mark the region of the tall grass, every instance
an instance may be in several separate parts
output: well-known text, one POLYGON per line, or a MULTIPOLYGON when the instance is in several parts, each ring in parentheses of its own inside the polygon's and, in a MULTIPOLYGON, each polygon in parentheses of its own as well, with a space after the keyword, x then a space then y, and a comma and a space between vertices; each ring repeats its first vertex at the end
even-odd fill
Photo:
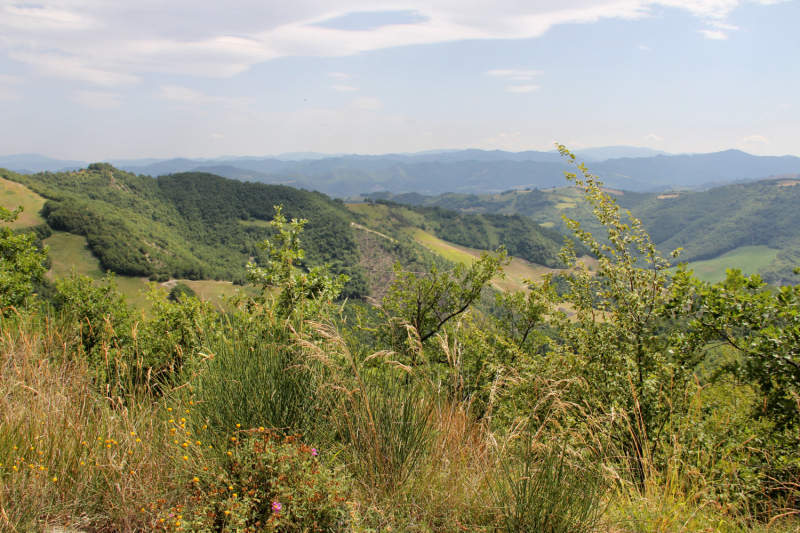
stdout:
POLYGON ((0 529, 15 532, 41 531, 49 524, 91 528, 95 531, 132 531, 144 529, 151 523, 150 509, 157 498, 171 499, 171 470, 163 431, 150 401, 121 403, 98 395, 93 387, 85 361, 75 357, 78 338, 69 335, 71 328, 34 314, 0 319, 0 473, 0 529))
POLYGON ((248 428, 264 427, 290 434, 300 433, 313 440, 316 432, 322 429, 318 424, 319 407, 317 401, 315 375, 304 364, 292 346, 291 332, 283 327, 269 323, 255 322, 235 328, 229 323, 222 333, 208 345, 197 368, 197 373, 190 383, 191 388, 183 390, 181 394, 188 394, 196 400, 195 421, 206 424, 222 436, 239 425, 248 428))
MULTIPOLYGON (((210 336, 192 373, 162 398, 143 389, 122 399, 102 395, 80 350, 80 341, 73 324, 31 313, 0 319, 0 531, 44 531, 55 524, 87 532, 152 531, 167 512, 192 514, 192 495, 197 496, 195 476, 210 487, 226 466, 235 466, 245 455, 251 435, 280 430, 285 435, 301 434, 303 450, 318 450, 322 462, 344 468, 355 481, 344 505, 347 518, 338 525, 342 532, 406 531, 411 533, 455 533, 456 531, 668 533, 665 532, 722 531, 728 533, 772 531, 782 533, 799 530, 790 509, 777 509, 764 521, 744 507, 734 507, 719 496, 723 491, 738 490, 737 450, 725 448, 725 440, 711 448, 721 451, 709 455, 701 444, 708 434, 724 435, 744 422, 736 417, 707 416, 709 406, 719 407, 699 391, 687 414, 665 429, 658 457, 648 455, 644 483, 628 469, 629 458, 615 445, 614 431, 633 431, 634 420, 615 419, 613 431, 603 432, 608 414, 586 412, 562 400, 570 384, 545 377, 519 374, 491 391, 494 402, 513 392, 514 383, 525 388, 524 402, 515 400, 516 420, 497 422, 479 414, 456 388, 461 379, 455 352, 448 353, 449 369, 403 366, 392 351, 370 353, 329 324, 308 323, 301 333, 266 319, 238 325, 232 321, 210 336), (444 383, 441 376, 451 375, 452 383, 444 383)), ((443 350, 457 349, 458 338, 443 339, 443 350)), ((234 494, 222 487, 226 504, 236 505, 234 494)), ((493 413, 482 404, 480 414, 493 413)))

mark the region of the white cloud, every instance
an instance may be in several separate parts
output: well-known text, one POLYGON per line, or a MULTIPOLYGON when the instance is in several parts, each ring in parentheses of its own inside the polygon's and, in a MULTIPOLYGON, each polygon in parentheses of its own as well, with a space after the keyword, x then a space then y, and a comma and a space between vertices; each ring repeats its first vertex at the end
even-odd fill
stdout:
POLYGON ((756 142, 757 143, 770 144, 770 140, 765 137, 761 135, 750 135, 742 140, 742 143, 752 143, 756 142))
POLYGON ((119 96, 120 95, 96 91, 78 91, 70 97, 71 101, 78 103, 86 107, 93 108, 114 108, 120 106, 119 96))
POLYGON ((329 72, 328 75, 338 79, 344 79, 350 77, 350 74, 345 73, 341 72, 329 72))
POLYGON ((223 136, 222 134, 221 134, 216 133, 212 134, 212 137, 216 139, 220 139, 224 137, 223 136))
POLYGON ((381 107, 381 102, 379 99, 371 97, 363 97, 352 100, 350 103, 350 107, 354 109, 365 110, 379 110, 381 107))
POLYGON ((728 35, 724 31, 720 30, 699 30, 699 32, 703 34, 706 38, 714 40, 728 40, 728 35))
POLYGON ((162 87, 162 92, 156 96, 160 99, 176 102, 189 105, 198 106, 220 105, 226 107, 244 107, 250 103, 250 99, 246 98, 211 96, 187 87, 170 85, 162 87))
MULTIPOLYGON (((774 0, 561 0, 557 2, 458 2, 454 0, 341 0, 334 3, 322 0, 297 0, 291 3, 274 0, 233 0, 227 3, 197 0, 189 11, 183 2, 168 3, 158 0, 122 0, 111 2, 80 0, 59 0, 51 4, 27 6, 14 0, 0 0, 0 53, 32 67, 39 74, 106 86, 138 82, 145 71, 213 77, 233 76, 258 63, 285 56, 343 56, 390 47, 474 39, 525 39, 541 36, 556 24, 589 23, 610 18, 632 19, 650 16, 654 7, 663 6, 682 9, 713 24, 714 29, 702 30, 705 37, 720 39, 733 29, 725 18, 745 2, 770 3, 774 0), (362 32, 320 27, 313 24, 364 11, 405 11, 419 14, 412 23, 383 25, 362 32)), ((529 79, 538 72, 515 68, 498 75, 510 79, 529 79)))
POLYGON ((50 53, 37 53, 14 51, 8 54, 9 58, 26 63, 42 76, 63 79, 94 85, 108 86, 138 83, 142 79, 137 76, 126 72, 116 72, 93 67, 86 65, 84 61, 77 57, 62 54, 50 53))
POLYGON ((643 45, 637 45, 637 48, 644 51, 651 51, 651 49, 649 46, 643 45))
POLYGON ((337 84, 330 87, 333 89, 339 91, 351 92, 358 91, 358 88, 356 87, 345 85, 337 84))
POLYGON ((655 134, 650 134, 645 137, 646 140, 662 141, 665 139, 655 134))
POLYGON ((23 29, 85 29, 92 24, 89 18, 67 10, 56 9, 48 6, 32 6, 6 5, 4 10, 6 14, 2 18, 2 25, 14 28, 23 29))
POLYGON ((513 80, 529 80, 538 75, 543 74, 543 72, 534 70, 524 69, 499 69, 495 70, 490 70, 485 73, 491 76, 501 77, 513 80))
POLYGON ((534 91, 540 88, 538 85, 519 85, 517 86, 509 86, 507 89, 508 92, 521 93, 526 93, 534 91))

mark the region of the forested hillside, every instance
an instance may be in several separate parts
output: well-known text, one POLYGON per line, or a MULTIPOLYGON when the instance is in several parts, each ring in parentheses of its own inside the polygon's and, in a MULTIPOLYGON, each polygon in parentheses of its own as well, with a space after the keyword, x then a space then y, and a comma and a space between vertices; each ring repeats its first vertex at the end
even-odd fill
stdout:
MULTIPOLYGON (((665 252, 683 248, 681 255, 672 261, 698 261, 713 258, 740 247, 762 245, 780 251, 773 262, 759 271, 771 283, 794 283, 796 278, 792 271, 800 265, 800 211, 796 207, 800 199, 800 188, 797 180, 768 179, 750 183, 722 186, 699 192, 686 191, 672 194, 640 193, 625 191, 609 191, 617 204, 641 220, 657 246, 665 252)), ((391 201, 406 202, 416 205, 439 206, 464 213, 518 213, 561 232, 567 231, 562 215, 578 220, 586 227, 596 232, 600 229, 591 211, 574 188, 512 191, 491 195, 446 194, 432 197, 416 194, 394 195, 375 193, 373 197, 391 197, 391 201)))
POLYGON ((236 280, 244 277, 244 267, 250 257, 257 260, 262 251, 256 245, 272 233, 267 224, 274 214, 274 205, 283 205, 286 216, 300 218, 314 214, 306 229, 306 264, 310 267, 332 262, 335 271, 349 274, 356 284, 363 282, 356 266, 358 259, 357 245, 348 226, 352 216, 343 206, 324 195, 283 186, 273 186, 235 181, 204 173, 183 173, 155 179, 131 174, 104 164, 94 164, 84 171, 65 173, 42 173, 24 177, 4 171, 3 177, 23 183, 46 198, 43 214, 51 228, 85 236, 92 251, 105 269, 124 275, 159 278, 218 279, 236 280))
POLYGON ((332 274, 346 274, 350 279, 341 294, 346 297, 383 296, 387 285, 384 278, 397 260, 406 267, 420 269, 435 262, 466 259, 472 256, 444 259, 428 245, 431 238, 481 251, 505 245, 511 255, 551 268, 563 267, 557 256, 564 237, 520 216, 466 215, 436 207, 410 210, 394 207, 378 216, 357 212, 322 194, 286 186, 237 181, 202 172, 187 172, 152 178, 121 171, 108 164, 98 163, 76 172, 47 172, 26 176, 3 170, 2 177, 25 185, 47 200, 40 212, 48 228, 85 237, 89 248, 103 269, 124 276, 145 277, 164 282, 170 279, 244 281, 246 262, 262 263, 266 256, 258 244, 275 232, 269 225, 276 205, 282 205, 285 217, 309 219, 303 235, 304 259, 296 265, 308 269, 330 263, 332 274), (364 240, 360 226, 393 235, 389 240, 370 242, 364 240))

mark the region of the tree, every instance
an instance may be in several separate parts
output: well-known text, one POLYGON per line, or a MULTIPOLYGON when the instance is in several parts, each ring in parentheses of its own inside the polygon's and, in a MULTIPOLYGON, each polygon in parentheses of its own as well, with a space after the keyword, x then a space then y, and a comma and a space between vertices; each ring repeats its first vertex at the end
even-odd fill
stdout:
POLYGON ((386 308, 410 324, 414 329, 420 341, 424 342, 433 336, 450 320, 463 313, 480 298, 482 290, 487 286, 492 278, 502 274, 504 265, 508 264, 505 248, 500 248, 493 254, 483 252, 479 260, 468 267, 461 261, 450 271, 441 272, 433 265, 428 272, 421 275, 415 272, 404 272, 399 262, 395 266, 396 279, 390 288, 386 300, 386 308))
MULTIPOLYGON (((42 281, 46 270, 43 264, 47 254, 47 246, 39 251, 34 244, 36 237, 34 233, 16 235, 8 226, 2 226, 0 230, 0 312, 4 312, 8 308, 22 305, 33 290, 33 283, 42 281)), ((15 221, 23 210, 22 206, 12 211, 0 206, 0 222, 10 223, 15 221)))
POLYGON ((800 399, 800 285, 782 287, 775 293, 771 292, 759 276, 744 277, 739 269, 727 270, 727 278, 714 286, 698 280, 685 271, 679 272, 674 283, 685 295, 680 301, 689 302, 686 307, 687 315, 691 317, 690 332, 684 339, 684 345, 689 346, 720 343, 732 347, 741 357, 726 368, 757 384, 764 398, 756 414, 761 417, 765 416, 776 422, 776 431, 791 430, 800 422, 800 399))
POLYGON ((308 221, 303 219, 293 219, 287 224, 287 220, 282 214, 282 206, 275 206, 275 216, 269 224, 277 231, 272 240, 267 239, 258 245, 262 250, 268 251, 269 256, 262 267, 248 262, 247 269, 247 277, 253 284, 262 286, 262 299, 266 302, 266 294, 279 289, 279 294, 274 299, 274 309, 282 316, 297 315, 301 317, 313 315, 326 305, 337 299, 349 277, 343 274, 335 278, 328 275, 330 265, 312 268, 307 272, 297 272, 299 264, 306 254, 300 246, 299 237, 308 221))
MULTIPOLYGON (((534 292, 548 308, 547 320, 556 327, 564 342, 554 347, 553 358, 566 368, 569 375, 580 377, 584 387, 576 388, 576 402, 587 406, 592 413, 611 415, 611 433, 632 460, 635 471, 641 481, 659 444, 661 435, 673 417, 685 407, 686 392, 694 380, 694 370, 704 355, 700 346, 682 343, 677 329, 672 335, 662 335, 664 323, 683 314, 685 294, 670 284, 669 263, 658 251, 640 221, 628 213, 629 223, 623 222, 616 201, 602 190, 602 183, 579 163, 581 178, 571 172, 565 175, 582 191, 597 220, 607 230, 607 242, 601 242, 574 220, 565 220, 577 239, 590 249, 598 264, 591 272, 585 263, 579 263, 572 240, 567 240, 562 256, 568 267, 575 269, 574 275, 564 278, 571 289, 561 297, 553 289, 534 292), (571 305, 576 315, 569 318, 557 309, 563 300, 571 305), (626 421, 619 431, 615 430, 614 421, 626 421)), ((559 152, 574 164, 575 158, 564 146, 558 145, 559 152)), ((553 280, 547 275, 545 284, 553 280)))

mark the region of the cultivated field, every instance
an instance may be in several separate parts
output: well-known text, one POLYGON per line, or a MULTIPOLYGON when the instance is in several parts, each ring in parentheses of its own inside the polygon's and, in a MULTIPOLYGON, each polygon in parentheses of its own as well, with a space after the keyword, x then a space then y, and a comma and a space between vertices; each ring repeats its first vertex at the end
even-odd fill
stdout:
MULTIPOLYGON (((779 250, 771 249, 763 245, 740 247, 713 259, 693 262, 689 263, 689 268, 694 271, 694 275, 701 280, 711 283, 722 281, 726 276, 726 269, 736 268, 741 269, 743 274, 748 276, 756 273, 760 269, 770 264, 778 254, 779 250)), ((670 272, 675 272, 677 268, 672 268, 670 272)))

